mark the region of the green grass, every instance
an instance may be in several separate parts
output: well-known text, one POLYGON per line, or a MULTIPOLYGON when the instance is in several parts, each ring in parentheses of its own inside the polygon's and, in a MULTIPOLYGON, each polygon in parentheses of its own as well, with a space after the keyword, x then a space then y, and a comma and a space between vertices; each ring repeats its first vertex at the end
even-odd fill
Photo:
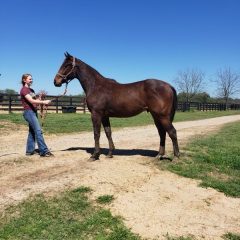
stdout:
POLYGON ((183 149, 183 155, 179 161, 175 163, 160 163, 160 166, 185 177, 193 178, 202 180, 201 182, 201 186, 214 188, 232 197, 240 197, 240 132, 240 121, 235 123, 227 124, 221 129, 221 131, 213 135, 205 137, 199 137, 194 140, 183 149))
POLYGON ((67 191, 61 194, 57 197, 47 198, 42 195, 38 195, 31 199, 27 200, 15 207, 10 208, 2 219, 0 219, 0 240, 21 239, 27 240, 38 239, 52 239, 57 240, 70 239, 87 240, 85 239, 108 240, 136 240, 141 238, 134 234, 128 229, 125 227, 120 217, 115 217, 107 210, 93 204, 88 198, 90 190, 89 188, 81 187, 72 191, 67 191))
POLYGON ((100 196, 96 199, 97 203, 103 204, 107 204, 111 203, 114 199, 114 196, 112 195, 104 195, 100 196))
POLYGON ((193 236, 182 237, 184 236, 177 237, 172 237, 167 234, 166 237, 165 235, 166 240, 193 240, 196 238, 193 236))
POLYGON ((23 118, 22 114, 18 113, 14 114, 16 113, 11 113, 13 114, 0 114, 0 124, 2 120, 3 121, 7 121, 17 124, 25 124, 25 120, 23 118))
MULTIPOLYGON (((91 118, 90 114, 70 114, 72 113, 64 114, 59 114, 49 113, 46 117, 43 128, 45 133, 54 134, 71 133, 87 131, 92 131, 92 125, 91 118)), ((174 122, 185 121, 203 119, 216 117, 229 115, 240 114, 240 111, 216 111, 208 112, 193 111, 189 112, 177 112, 175 118, 174 122)), ((142 126, 152 124, 154 124, 150 113, 145 112, 134 117, 128 118, 111 118, 110 120, 113 128, 118 128, 138 126, 142 126)), ((21 113, 16 114, 0 114, 0 121, 8 121, 12 122, 16 124, 26 124, 23 118, 21 113)))
POLYGON ((201 111, 197 111, 181 112, 176 112, 176 113, 175 117, 174 122, 187 121, 196 120, 212 118, 216 117, 227 116, 233 115, 240 114, 240 111, 236 111, 230 110, 232 111, 204 111, 206 112, 201 111))
POLYGON ((238 234, 228 233, 224 235, 223 238, 223 239, 228 240, 240 240, 240 235, 238 234))

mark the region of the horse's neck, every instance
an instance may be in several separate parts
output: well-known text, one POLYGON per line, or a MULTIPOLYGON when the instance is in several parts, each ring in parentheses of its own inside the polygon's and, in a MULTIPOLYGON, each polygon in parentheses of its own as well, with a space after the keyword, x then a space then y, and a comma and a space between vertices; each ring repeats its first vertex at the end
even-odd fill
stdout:
POLYGON ((77 76, 75 77, 79 80, 82 87, 86 95, 93 90, 95 85, 99 80, 99 79, 104 78, 103 76, 94 69, 80 60, 78 60, 78 70, 76 74, 77 76))

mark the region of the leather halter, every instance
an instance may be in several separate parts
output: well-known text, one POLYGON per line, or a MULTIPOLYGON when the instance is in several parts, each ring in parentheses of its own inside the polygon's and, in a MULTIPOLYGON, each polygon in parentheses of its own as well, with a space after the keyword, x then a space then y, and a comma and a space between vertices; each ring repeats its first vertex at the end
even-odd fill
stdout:
POLYGON ((68 80, 67 78, 73 71, 76 65, 75 57, 73 57, 72 67, 68 74, 64 75, 59 73, 59 72, 55 75, 57 75, 61 77, 62 77, 63 80, 66 80, 66 84, 67 84, 72 80, 68 80))

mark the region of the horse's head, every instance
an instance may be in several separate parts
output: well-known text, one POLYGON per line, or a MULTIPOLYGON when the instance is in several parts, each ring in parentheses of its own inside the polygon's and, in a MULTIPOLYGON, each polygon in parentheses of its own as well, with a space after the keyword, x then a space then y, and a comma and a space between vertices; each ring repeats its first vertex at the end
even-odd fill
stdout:
POLYGON ((59 70, 54 79, 54 84, 56 87, 60 87, 63 83, 67 83, 73 79, 75 78, 74 69, 76 64, 75 61, 75 57, 71 56, 67 51, 65 54, 65 58, 66 57, 59 70))

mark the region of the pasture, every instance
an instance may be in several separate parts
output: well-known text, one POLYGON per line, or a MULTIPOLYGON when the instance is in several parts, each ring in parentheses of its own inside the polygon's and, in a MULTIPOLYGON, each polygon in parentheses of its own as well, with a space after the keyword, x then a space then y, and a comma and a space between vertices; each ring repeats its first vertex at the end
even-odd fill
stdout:
MULTIPOLYGON (((20 114, 0 115, 1 147, 0 167, 1 177, 1 203, 0 239, 184 239, 239 239, 239 227, 240 213, 235 210, 240 208, 239 192, 240 184, 239 155, 240 149, 239 144, 240 120, 239 116, 219 117, 225 113, 229 115, 238 113, 234 112, 201 112, 177 113, 174 124, 177 129, 182 156, 178 162, 158 161, 153 158, 157 153, 158 140, 156 128, 152 124, 151 117, 145 113, 133 118, 112 120, 113 132, 113 140, 116 146, 116 152, 113 159, 105 159, 107 141, 102 133, 102 141, 103 153, 98 161, 93 163, 87 162, 89 155, 93 148, 93 135, 91 129, 90 116, 86 114, 49 114, 44 125, 46 140, 56 156, 54 159, 41 159, 37 156, 25 157, 24 152, 26 128, 20 114), (6 209, 10 205, 15 205, 6 209)), ((171 153, 171 143, 167 138, 167 153, 171 153)))
MULTIPOLYGON (((91 118, 90 114, 73 114, 75 113, 62 114, 48 113, 44 122, 43 129, 45 133, 50 134, 57 134, 72 133, 81 132, 92 131, 92 127, 91 118)), ((240 114, 240 111, 236 110, 230 111, 211 111, 205 112, 201 111, 185 112, 176 112, 174 122, 180 122, 185 121, 205 119, 224 116, 236 115, 240 114)), ((142 126, 153 124, 153 119, 149 113, 144 112, 144 113, 138 115, 130 118, 111 118, 111 126, 116 129, 117 128, 129 127, 142 126)), ((13 113, 11 114, 0 114, 0 121, 7 121, 17 124, 24 125, 25 121, 23 118, 21 113, 13 113)), ((1 122, 0 123, 1 128, 1 122)))

